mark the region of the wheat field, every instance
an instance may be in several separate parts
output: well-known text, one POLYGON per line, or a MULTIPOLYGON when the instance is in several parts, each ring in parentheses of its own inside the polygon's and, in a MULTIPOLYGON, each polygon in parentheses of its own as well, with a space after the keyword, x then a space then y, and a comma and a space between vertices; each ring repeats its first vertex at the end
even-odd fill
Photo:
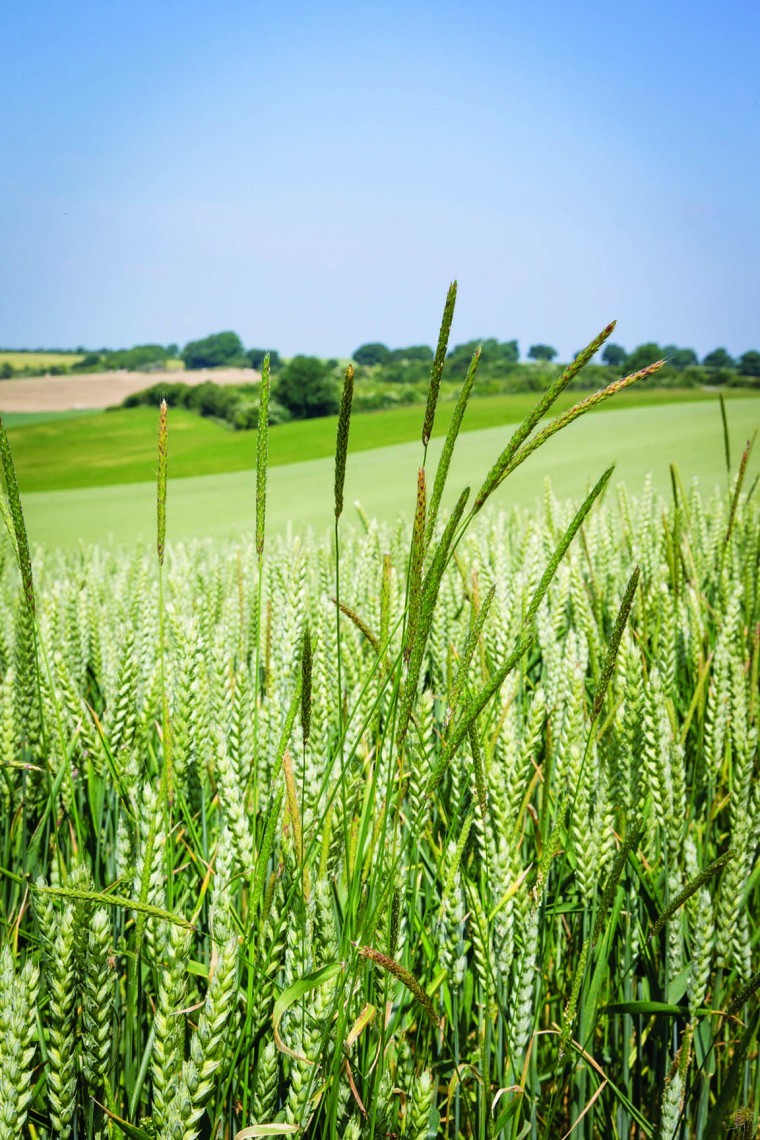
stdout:
MULTIPOLYGON (((253 539, 237 543, 171 544, 170 424, 163 408, 158 433, 157 547, 128 554, 93 547, 70 553, 29 549, 7 437, 0 432, 8 531, 0 577, 0 664, 2 956, 0 960, 0 1137, 352 1137, 703 1137, 754 1134, 760 1077, 757 1061, 760 796, 757 781, 760 519, 742 456, 725 493, 706 500, 674 472, 671 498, 607 490, 607 471, 581 505, 559 501, 547 487, 543 513, 491 512, 486 500, 523 459, 569 421, 566 411, 535 434, 551 392, 517 431, 478 490, 443 518, 437 511, 459 425, 454 420, 435 473, 425 465, 448 327, 446 314, 423 425, 415 525, 341 530, 353 386, 348 370, 337 432, 333 543, 270 541, 266 533, 267 433, 259 432, 253 539)), ((477 367, 477 354, 462 390, 462 414, 477 367)))

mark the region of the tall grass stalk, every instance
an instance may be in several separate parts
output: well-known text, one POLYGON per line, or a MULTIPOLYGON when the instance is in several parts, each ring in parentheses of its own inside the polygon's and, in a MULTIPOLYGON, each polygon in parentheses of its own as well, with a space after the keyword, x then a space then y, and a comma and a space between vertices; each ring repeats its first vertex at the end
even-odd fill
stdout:
MULTIPOLYGON (((263 592, 268 460, 269 409, 271 380, 271 357, 267 352, 262 363, 257 424, 256 445, 255 529, 256 571, 256 590, 253 623, 256 633, 254 651, 254 683, 253 738, 254 753, 258 753, 260 691, 262 687, 261 667, 261 652, 262 632, 261 628, 263 592)), ((246 791, 250 781, 254 813, 254 818, 258 813, 259 789, 256 766, 252 766, 250 778, 246 782, 246 791)))
MULTIPOLYGON (((346 470, 354 387, 354 368, 350 363, 345 370, 336 434, 334 482, 334 550, 335 572, 336 628, 336 662, 338 729, 339 752, 342 790, 345 785, 343 703, 341 628, 340 617, 343 607, 341 598, 339 521, 343 511, 346 470)), ((342 817, 345 827, 346 806, 344 796, 341 800, 342 817)), ((344 844, 348 837, 344 832, 344 844)))
POLYGON ((457 292, 457 282, 453 281, 448 290, 432 368, 424 416, 421 436, 424 450, 423 465, 432 431, 440 386, 442 378, 456 302, 457 292))

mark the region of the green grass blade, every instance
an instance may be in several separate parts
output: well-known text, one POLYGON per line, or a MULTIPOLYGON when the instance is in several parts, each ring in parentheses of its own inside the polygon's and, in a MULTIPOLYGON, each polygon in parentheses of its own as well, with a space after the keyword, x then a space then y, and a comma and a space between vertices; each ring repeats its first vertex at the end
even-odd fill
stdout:
POLYGON ((354 368, 350 363, 345 372, 337 428, 335 462, 334 497, 335 501, 334 511, 336 520, 340 518, 343 510, 343 499, 350 425, 354 388, 354 368))
POLYGON ((592 394, 555 418, 539 433, 518 450, 505 466, 494 486, 499 485, 532 454, 547 442, 551 437, 567 427, 575 420, 632 385, 652 375, 664 365, 665 361, 658 361, 644 369, 616 381, 600 391, 592 394))
POLYGON ((513 434, 507 445, 491 468, 475 499, 475 510, 479 510, 504 477, 505 473, 519 449, 528 438, 538 423, 546 414, 571 381, 595 354, 615 329, 615 322, 611 322, 567 367, 551 385, 528 414, 513 434))
POLYGON ((425 535, 425 546, 429 546, 434 531, 442 496, 445 486, 454 449, 471 393, 482 351, 479 347, 474 354, 463 385, 450 423, 436 471, 432 493, 430 497, 425 535))
POLYGON ((167 473, 168 447, 168 427, 167 418, 168 412, 166 400, 162 400, 160 406, 158 444, 157 493, 157 553, 159 566, 163 566, 166 534, 167 473))
POLYGON ((618 612, 595 696, 591 714, 591 724, 595 722, 601 711, 614 668, 620 643, 633 603, 640 576, 640 567, 636 566, 629 580, 620 608, 618 612))
POLYGON ((153 905, 121 895, 75 888, 34 885, 31 889, 37 893, 66 899, 82 901, 129 910, 176 925, 188 930, 196 930, 195 925, 182 916, 153 905))
POLYGON ((263 360, 260 388, 258 415, 256 460, 256 517, 255 526, 257 555, 260 560, 264 547, 266 511, 268 455, 270 382, 270 355, 267 353, 263 360))
POLYGON ((424 447, 427 448, 432 431, 438 397, 446 356, 449 338, 456 300, 458 282, 454 281, 449 287, 445 304, 431 375, 421 436, 424 447))
POLYGON ((31 558, 16 472, 12 453, 3 421, 0 415, 0 465, 2 469, 3 482, 8 506, 8 513, 4 512, 7 526, 9 516, 12 524, 12 536, 22 581, 22 586, 26 603, 31 613, 35 614, 35 597, 31 558))

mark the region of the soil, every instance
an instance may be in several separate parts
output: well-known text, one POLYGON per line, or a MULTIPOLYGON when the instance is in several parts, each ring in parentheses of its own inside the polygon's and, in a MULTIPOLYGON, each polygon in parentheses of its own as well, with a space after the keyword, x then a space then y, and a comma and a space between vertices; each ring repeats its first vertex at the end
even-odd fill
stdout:
POLYGON ((237 385, 259 382, 260 372, 250 369, 235 369, 231 368, 190 371, 156 372, 147 373, 120 371, 77 375, 31 377, 0 382, 0 411, 8 413, 47 412, 105 408, 121 404, 125 397, 162 382, 195 385, 208 381, 221 385, 237 385))

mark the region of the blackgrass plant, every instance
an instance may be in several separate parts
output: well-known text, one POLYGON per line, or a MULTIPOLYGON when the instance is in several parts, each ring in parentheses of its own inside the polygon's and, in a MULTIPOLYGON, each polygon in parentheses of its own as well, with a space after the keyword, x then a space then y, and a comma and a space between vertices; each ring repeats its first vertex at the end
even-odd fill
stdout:
POLYGON ((580 415, 646 374, 624 378, 546 423, 554 402, 613 330, 609 325, 555 382, 503 448, 474 497, 464 488, 447 516, 442 511, 449 469, 479 364, 475 353, 435 472, 428 471, 428 449, 457 293, 451 286, 423 421, 413 527, 386 529, 363 517, 361 534, 344 526, 354 376, 346 374, 336 446, 335 525, 332 541, 265 542, 268 368, 265 362, 256 461, 254 538, 236 545, 171 544, 170 416, 160 412, 156 546, 151 550, 30 551, 10 449, 0 427, 7 544, 0 569, 0 716, 1 762, 0 1138, 123 1135, 141 1140, 294 1135, 325 1137, 679 1138, 753 1134, 760 1090, 757 1038, 760 990, 757 741, 760 518, 746 485, 747 451, 725 497, 704 498, 674 475, 672 499, 634 498, 602 472, 583 503, 570 508, 547 490, 542 514, 482 510, 516 466, 580 415))

